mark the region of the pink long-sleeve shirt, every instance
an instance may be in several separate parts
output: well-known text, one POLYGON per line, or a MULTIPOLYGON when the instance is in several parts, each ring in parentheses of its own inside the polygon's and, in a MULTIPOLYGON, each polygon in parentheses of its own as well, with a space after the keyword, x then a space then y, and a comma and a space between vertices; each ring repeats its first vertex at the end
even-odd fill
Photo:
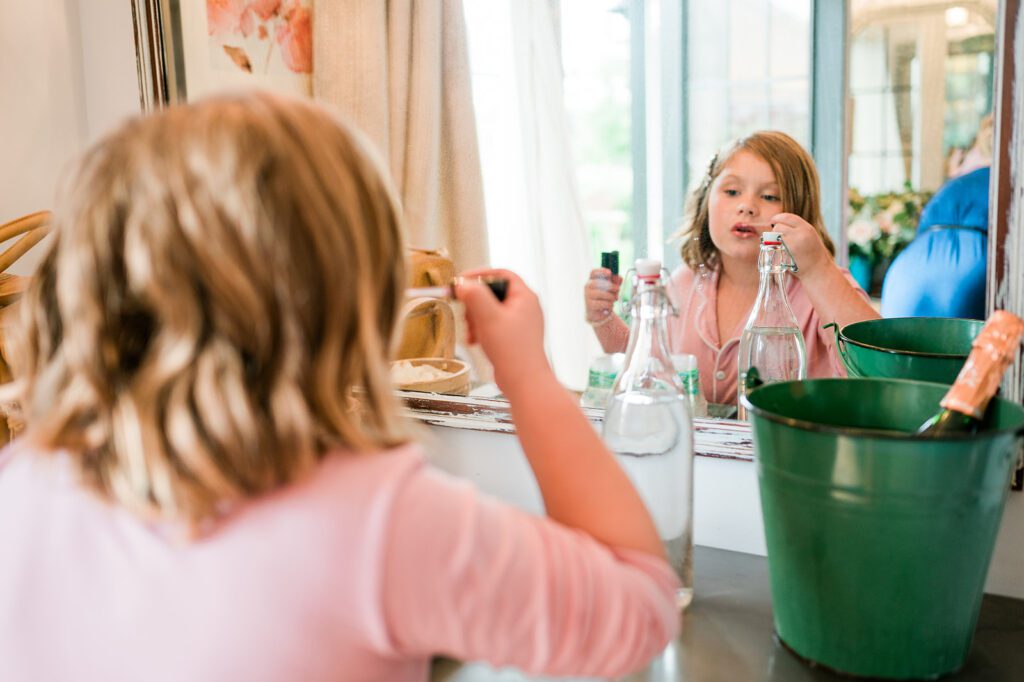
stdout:
POLYGON ((641 552, 609 550, 582 533, 482 496, 468 484, 428 468, 415 445, 373 455, 332 454, 306 479, 240 507, 202 539, 187 542, 100 499, 76 484, 66 455, 44 456, 15 447, 0 454, 0 679, 8 682, 60 680, 247 680, 425 680, 431 655, 441 654, 552 674, 617 675, 642 666, 678 631, 679 619, 673 603, 677 579, 665 563, 641 552))
MULTIPOLYGON (((671 292, 679 311, 678 317, 669 318, 669 340, 672 353, 687 353, 696 356, 701 387, 705 397, 710 403, 737 404, 737 363, 740 337, 747 319, 742 319, 727 339, 719 339, 717 311, 718 270, 712 270, 703 278, 688 268, 680 267, 673 272, 671 279, 671 292)), ((821 327, 831 320, 822 320, 816 312, 799 279, 788 275, 786 289, 787 297, 805 341, 808 378, 843 377, 846 373, 834 349, 834 332, 821 327)), ((846 278, 867 300, 868 296, 845 269, 846 278)))

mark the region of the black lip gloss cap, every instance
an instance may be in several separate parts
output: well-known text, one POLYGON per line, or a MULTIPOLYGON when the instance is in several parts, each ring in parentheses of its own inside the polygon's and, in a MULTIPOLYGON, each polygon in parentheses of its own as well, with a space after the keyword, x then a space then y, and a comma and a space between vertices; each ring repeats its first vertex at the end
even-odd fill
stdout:
POLYGON ((486 285, 500 302, 504 302, 507 295, 508 285, 508 280, 503 278, 496 278, 486 277, 481 279, 482 283, 486 285))
POLYGON ((601 252, 601 267, 610 270, 613 275, 619 275, 619 252, 617 251, 601 252))

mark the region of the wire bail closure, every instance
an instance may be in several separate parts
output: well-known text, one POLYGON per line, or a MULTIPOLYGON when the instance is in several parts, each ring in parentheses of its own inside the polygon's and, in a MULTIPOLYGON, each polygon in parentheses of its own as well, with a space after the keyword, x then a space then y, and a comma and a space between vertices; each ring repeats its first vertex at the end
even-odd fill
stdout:
MULTIPOLYGON (((671 275, 667 269, 663 267, 660 270, 659 277, 661 282, 652 289, 662 292, 665 297, 672 317, 679 317, 679 310, 672 296, 669 288, 665 286, 664 282, 670 281, 671 275)), ((633 292, 627 302, 620 302, 632 307, 635 298, 639 295, 639 288, 640 278, 634 266, 626 271, 626 277, 631 283, 633 292)))
POLYGON ((780 234, 778 240, 781 245, 785 251, 789 259, 789 263, 785 265, 790 271, 794 273, 798 272, 798 266, 794 257, 792 253, 788 247, 780 234))

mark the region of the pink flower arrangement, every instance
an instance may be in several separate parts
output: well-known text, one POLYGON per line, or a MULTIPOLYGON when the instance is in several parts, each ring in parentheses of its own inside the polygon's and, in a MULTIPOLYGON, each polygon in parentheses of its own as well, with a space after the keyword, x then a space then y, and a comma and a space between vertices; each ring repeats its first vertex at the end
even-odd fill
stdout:
MULTIPOLYGON (((227 38, 240 36, 246 39, 254 35, 260 40, 273 40, 281 51, 282 60, 287 68, 296 73, 312 73, 312 39, 310 10, 295 0, 206 0, 209 36, 227 38)), ((223 43, 223 49, 237 66, 246 71, 252 72, 251 60, 244 49, 223 43)))
POLYGON ((931 192, 916 192, 907 184, 902 191, 863 196, 853 187, 849 192, 849 205, 850 209, 847 233, 851 256, 861 256, 871 261, 892 258, 913 239, 923 207, 931 196, 931 192))

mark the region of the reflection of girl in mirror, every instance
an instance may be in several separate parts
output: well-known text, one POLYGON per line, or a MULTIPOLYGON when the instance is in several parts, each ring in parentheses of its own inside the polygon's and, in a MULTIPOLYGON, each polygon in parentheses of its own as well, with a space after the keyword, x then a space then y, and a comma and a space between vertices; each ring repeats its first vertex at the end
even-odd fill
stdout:
MULTIPOLYGON (((739 338, 757 294, 759 279, 757 264, 761 233, 772 230, 780 232, 800 268, 788 281, 787 295, 806 341, 809 377, 842 376, 843 369, 834 351, 831 332, 822 329, 822 323, 836 321, 840 326, 878 317, 863 289, 834 260, 834 247, 825 230, 819 207, 819 182, 813 160, 801 146, 783 132, 767 131, 753 134, 730 145, 713 159, 703 180, 689 201, 688 224, 681 232, 683 265, 672 274, 672 292, 681 314, 669 322, 671 351, 696 355, 703 394, 711 403, 735 403, 739 338), (705 284, 696 274, 704 269, 710 274, 705 284)), ((596 269, 585 289, 587 317, 606 352, 624 351, 629 328, 611 311, 622 281, 605 270, 596 269)))
POLYGON ((541 310, 535 296, 513 274, 504 304, 477 282, 459 286, 472 333, 493 362, 551 518, 527 515, 428 468, 402 417, 390 384, 388 358, 405 281, 401 224, 385 176, 350 130, 311 102, 251 93, 202 102, 133 120, 92 147, 77 164, 55 213, 55 239, 26 297, 13 360, 27 432, 0 455, 0 609, 0 679, 193 680, 426 680, 430 658, 438 653, 556 675, 621 676, 641 666, 677 632, 676 580, 643 502, 545 361, 541 310))
POLYGON ((992 114, 987 114, 980 121, 978 131, 973 142, 965 149, 958 147, 951 148, 947 165, 947 177, 952 178, 960 177, 976 170, 990 166, 992 162, 992 158, 994 135, 994 122, 992 114))
POLYGON ((990 167, 992 159, 994 132, 992 114, 982 119, 978 133, 969 151, 950 168, 950 178, 926 204, 921 214, 914 239, 895 258, 886 273, 881 294, 881 310, 886 317, 943 317, 985 319, 986 301, 990 167))

